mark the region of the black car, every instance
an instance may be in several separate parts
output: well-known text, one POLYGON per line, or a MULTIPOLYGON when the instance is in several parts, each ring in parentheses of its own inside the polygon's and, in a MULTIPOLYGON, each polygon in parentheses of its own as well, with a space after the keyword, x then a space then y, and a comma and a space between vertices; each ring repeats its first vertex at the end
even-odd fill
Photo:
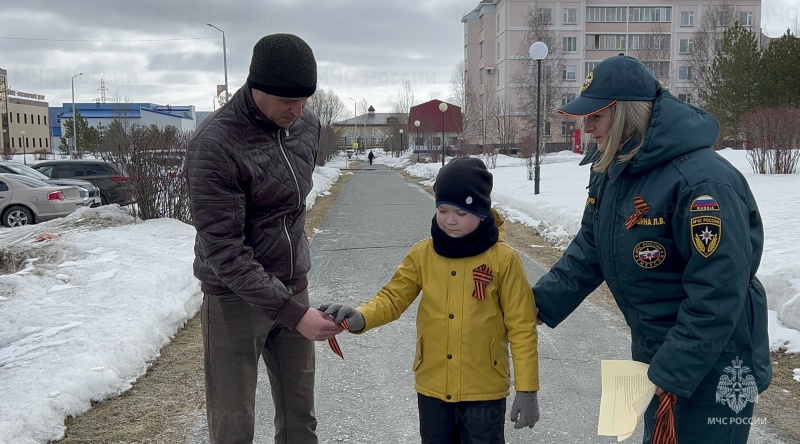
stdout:
POLYGON ((85 206, 95 207, 101 205, 100 189, 87 180, 65 179, 53 179, 30 167, 21 163, 12 161, 2 161, 0 164, 0 173, 16 174, 36 179, 51 185, 62 186, 72 186, 78 188, 85 206))
POLYGON ((117 166, 102 160, 87 159, 69 160, 52 160, 39 162, 31 167, 53 179, 79 179, 89 181, 100 189, 101 200, 103 205, 113 203, 121 205, 127 205, 133 202, 125 185, 129 177, 123 174, 117 166))

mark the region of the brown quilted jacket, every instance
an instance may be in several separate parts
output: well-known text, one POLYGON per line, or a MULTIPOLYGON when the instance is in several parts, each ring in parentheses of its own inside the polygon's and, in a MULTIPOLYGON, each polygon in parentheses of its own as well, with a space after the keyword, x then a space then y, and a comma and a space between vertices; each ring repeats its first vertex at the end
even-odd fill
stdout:
POLYGON ((312 188, 312 177, 320 134, 319 120, 308 107, 288 130, 280 128, 265 117, 256 106, 249 88, 245 86, 238 91, 227 104, 198 127, 188 146, 186 163, 191 211, 196 231, 194 274, 202 283, 204 293, 217 294, 232 291, 270 318, 293 328, 308 309, 291 299, 291 295, 306 288, 310 261, 308 241, 304 233, 306 213, 306 198, 312 188))

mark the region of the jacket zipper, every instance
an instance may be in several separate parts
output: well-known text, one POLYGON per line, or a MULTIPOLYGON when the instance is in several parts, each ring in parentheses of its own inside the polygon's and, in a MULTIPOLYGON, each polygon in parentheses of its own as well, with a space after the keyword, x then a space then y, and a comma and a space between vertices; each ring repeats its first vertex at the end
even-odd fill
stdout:
MULTIPOLYGON (((279 150, 290 172, 296 191, 298 198, 298 208, 300 208, 302 201, 301 193, 297 177, 282 143, 281 135, 282 131, 278 129, 277 138, 279 150)), ((290 231, 288 225, 288 215, 283 217, 283 225, 284 231, 289 247, 289 266, 290 270, 289 277, 290 279, 294 277, 294 260, 293 253, 294 249, 290 231)))
POLYGON ((600 215, 602 198, 608 183, 608 174, 604 172, 600 180, 602 181, 598 190, 595 206, 595 212, 594 217, 595 221, 594 225, 595 229, 595 246, 602 267, 603 259, 601 253, 602 249, 597 245, 597 241, 600 237, 599 234, 601 221, 600 220, 600 215))

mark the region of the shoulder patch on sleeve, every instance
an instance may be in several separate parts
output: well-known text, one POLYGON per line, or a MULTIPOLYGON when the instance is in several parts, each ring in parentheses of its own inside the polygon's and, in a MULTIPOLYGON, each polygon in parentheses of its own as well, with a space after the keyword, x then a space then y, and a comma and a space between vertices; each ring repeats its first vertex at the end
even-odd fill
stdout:
POLYGON ((697 197, 693 200, 690 206, 690 212, 713 211, 720 211, 720 207, 718 203, 714 197, 708 194, 704 194, 697 197))
POLYGON ((690 220, 690 227, 692 235, 692 244, 699 254, 706 258, 710 257, 718 247, 721 241, 721 219, 717 217, 705 216, 700 217, 695 217, 690 220))

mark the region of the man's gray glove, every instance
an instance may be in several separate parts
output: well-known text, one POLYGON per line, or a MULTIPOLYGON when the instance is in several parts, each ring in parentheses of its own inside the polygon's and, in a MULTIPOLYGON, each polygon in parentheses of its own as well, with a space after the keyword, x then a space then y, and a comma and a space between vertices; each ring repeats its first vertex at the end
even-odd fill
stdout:
POLYGON ((526 427, 533 428, 540 418, 540 414, 539 410, 537 392, 517 392, 512 405, 510 417, 511 421, 515 423, 515 429, 520 429, 526 427))
POLYGON ((318 309, 333 317, 336 324, 340 324, 343 320, 347 320, 348 330, 350 332, 361 332, 365 327, 365 320, 362 314, 358 312, 355 308, 341 304, 323 304, 318 309))

